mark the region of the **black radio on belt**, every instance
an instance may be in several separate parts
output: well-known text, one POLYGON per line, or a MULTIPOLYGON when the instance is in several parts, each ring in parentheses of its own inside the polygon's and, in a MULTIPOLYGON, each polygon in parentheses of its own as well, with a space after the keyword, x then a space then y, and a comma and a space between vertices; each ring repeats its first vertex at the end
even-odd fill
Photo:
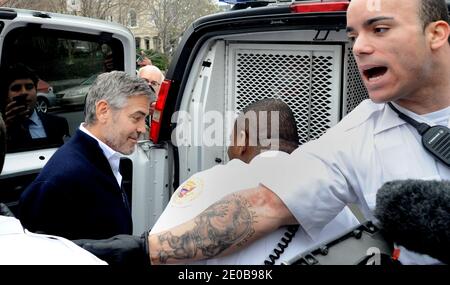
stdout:
POLYGON ((394 107, 392 103, 388 102, 389 106, 399 115, 399 117, 414 127, 419 133, 422 137, 422 143, 426 150, 430 152, 434 156, 444 163, 445 165, 450 166, 450 128, 443 126, 434 126, 432 127, 425 123, 420 123, 413 119, 402 113, 394 107))

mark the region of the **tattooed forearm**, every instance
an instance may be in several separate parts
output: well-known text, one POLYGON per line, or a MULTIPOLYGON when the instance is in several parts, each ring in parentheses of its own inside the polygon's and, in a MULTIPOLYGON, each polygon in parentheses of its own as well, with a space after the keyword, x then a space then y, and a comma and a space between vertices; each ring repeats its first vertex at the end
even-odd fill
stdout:
POLYGON ((188 233, 179 237, 175 236, 170 232, 166 232, 158 236, 158 240, 160 244, 167 244, 171 250, 168 251, 164 250, 160 252, 158 257, 161 263, 163 264, 167 262, 167 259, 175 256, 181 259, 194 257, 196 252, 192 237, 190 237, 188 233))
POLYGON ((255 233, 254 226, 257 216, 251 209, 250 203, 246 199, 236 194, 215 203, 194 219, 194 227, 178 237, 170 231, 157 235, 159 244, 161 249, 158 253, 159 262, 166 263, 170 259, 190 259, 195 257, 206 258, 214 257, 218 255, 229 248, 234 245, 239 247, 245 244, 255 233), (201 256, 196 255, 201 254, 201 256))

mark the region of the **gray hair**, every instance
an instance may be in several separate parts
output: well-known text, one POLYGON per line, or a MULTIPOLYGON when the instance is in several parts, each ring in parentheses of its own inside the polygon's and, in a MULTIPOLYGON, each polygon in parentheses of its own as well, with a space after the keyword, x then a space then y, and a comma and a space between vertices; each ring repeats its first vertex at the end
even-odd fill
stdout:
POLYGON ((143 71, 146 71, 150 73, 154 73, 152 72, 159 74, 160 78, 160 84, 163 80, 164 82, 165 77, 161 70, 156 66, 154 65, 147 65, 139 69, 138 73, 139 77, 143 71))
POLYGON ((86 98, 85 109, 85 123, 91 125, 96 122, 96 103, 101 100, 105 100, 114 109, 118 110, 124 107, 128 98, 135 96, 147 96, 152 101, 156 100, 155 94, 144 80, 135 76, 132 76, 122 71, 112 71, 112 72, 100 74, 96 79, 90 89, 86 98))

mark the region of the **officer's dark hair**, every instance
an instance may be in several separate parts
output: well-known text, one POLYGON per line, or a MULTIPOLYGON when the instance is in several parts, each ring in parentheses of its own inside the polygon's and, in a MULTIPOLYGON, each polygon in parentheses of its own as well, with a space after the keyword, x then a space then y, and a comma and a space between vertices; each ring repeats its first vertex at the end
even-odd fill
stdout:
MULTIPOLYGON (((449 13, 446 1, 444 0, 419 0, 419 17, 422 22, 424 30, 430 23, 441 20, 445 21, 450 24, 449 13)), ((450 43, 450 37, 449 40, 450 43)))
MULTIPOLYGON (((266 124, 267 124, 267 133, 271 134, 271 112, 279 112, 279 150, 289 153, 296 149, 299 145, 299 139, 296 122, 294 115, 290 107, 285 103, 278 99, 266 98, 255 102, 247 106, 242 112, 245 115, 252 111, 256 113, 256 117, 259 118, 259 112, 267 112, 267 122, 260 122, 266 124)), ((246 121, 246 131, 248 132, 249 125, 246 121)), ((260 125, 259 119, 257 121, 258 129, 259 131, 259 123, 260 125)), ((258 147, 262 147, 261 146, 258 142, 258 147)), ((258 134, 258 141, 259 139, 259 132, 258 134)))
POLYGON ((445 0, 418 0, 422 3, 419 4, 419 15, 422 22, 424 29, 429 23, 441 20, 445 21, 449 24, 448 8, 445 0))

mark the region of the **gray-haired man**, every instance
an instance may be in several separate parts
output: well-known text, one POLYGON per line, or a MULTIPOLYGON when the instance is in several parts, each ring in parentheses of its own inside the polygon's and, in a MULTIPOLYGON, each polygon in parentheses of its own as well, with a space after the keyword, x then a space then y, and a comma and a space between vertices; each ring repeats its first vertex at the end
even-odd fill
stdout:
POLYGON ((120 186, 122 178, 119 172, 119 162, 122 154, 128 155, 134 151, 139 136, 145 132, 145 119, 149 111, 149 103, 154 100, 155 95, 144 80, 129 75, 123 72, 113 71, 98 76, 87 96, 85 110, 85 121, 70 141, 57 151, 35 180, 22 195, 20 203, 20 218, 24 226, 31 231, 63 236, 70 239, 85 238, 104 238, 119 234, 132 234, 132 221, 127 196, 120 186))

